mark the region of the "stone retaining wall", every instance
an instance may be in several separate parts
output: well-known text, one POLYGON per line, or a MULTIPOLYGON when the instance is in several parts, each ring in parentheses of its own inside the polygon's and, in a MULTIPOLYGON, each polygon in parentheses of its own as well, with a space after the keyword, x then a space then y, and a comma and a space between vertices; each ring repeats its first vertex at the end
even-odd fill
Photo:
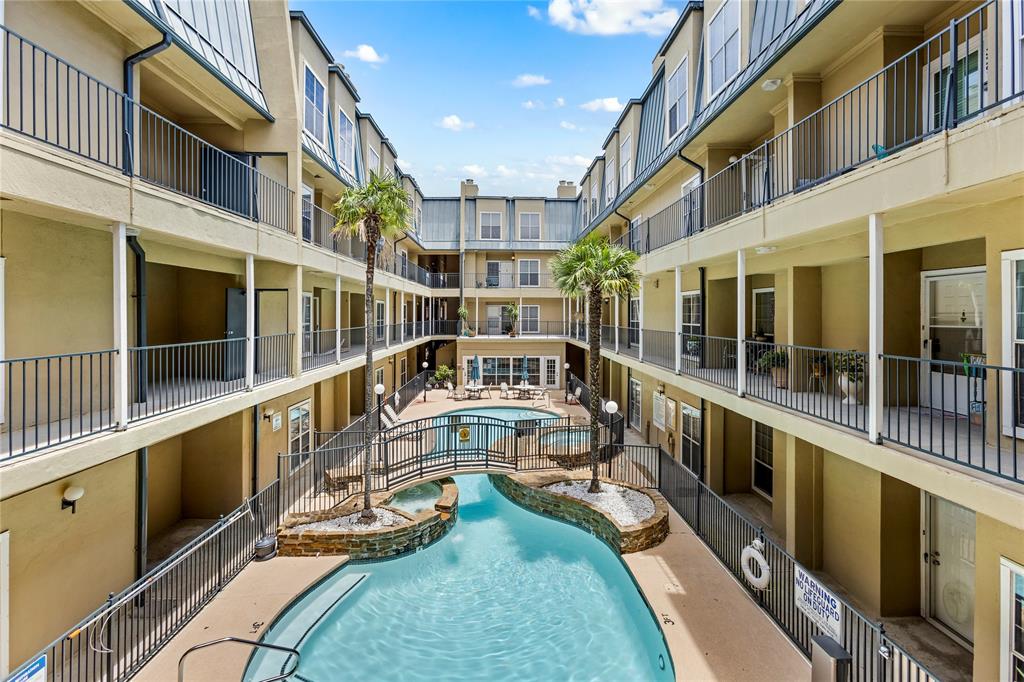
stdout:
POLYGON ((454 524, 458 515, 458 490, 452 478, 437 480, 443 489, 433 509, 425 510, 413 516, 400 510, 388 508, 409 520, 408 524, 371 530, 295 530, 294 526, 324 521, 345 516, 355 511, 351 505, 327 511, 288 515, 278 530, 278 551, 281 556, 306 556, 347 555, 352 559, 379 559, 392 557, 424 547, 441 538, 454 524))
MULTIPOLYGON (((649 496, 655 504, 655 513, 649 518, 637 524, 623 527, 597 508, 585 501, 542 489, 551 484, 569 480, 590 480, 589 471, 585 476, 556 471, 523 473, 510 475, 490 474, 490 479, 495 487, 510 499, 522 506, 580 526, 601 538, 624 554, 640 551, 658 545, 667 537, 669 529, 667 501, 656 491, 632 488, 649 496)), ((601 476, 602 482, 627 487, 621 482, 608 480, 601 476)))

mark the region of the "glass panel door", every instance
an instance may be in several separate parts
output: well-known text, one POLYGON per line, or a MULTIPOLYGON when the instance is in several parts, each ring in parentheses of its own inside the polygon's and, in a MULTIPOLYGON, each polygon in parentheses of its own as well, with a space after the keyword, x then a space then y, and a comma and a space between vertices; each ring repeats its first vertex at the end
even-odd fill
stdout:
POLYGON ((628 390, 628 403, 629 423, 631 428, 640 431, 642 419, 641 408, 641 382, 635 379, 630 378, 628 390))
POLYGON ((753 422, 752 465, 752 489, 771 500, 773 493, 773 428, 757 422, 753 422))
MULTIPOLYGON (((923 276, 923 358, 967 365, 985 361, 984 345, 985 279, 984 271, 973 269, 923 276)), ((949 365, 923 364, 920 403, 964 415, 968 414, 971 403, 983 403, 985 399, 985 372, 952 371, 949 365)))

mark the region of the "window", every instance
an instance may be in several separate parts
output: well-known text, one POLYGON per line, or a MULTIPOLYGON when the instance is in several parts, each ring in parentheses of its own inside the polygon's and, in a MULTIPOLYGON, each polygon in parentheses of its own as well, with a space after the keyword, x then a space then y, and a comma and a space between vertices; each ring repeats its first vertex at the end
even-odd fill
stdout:
POLYGON ((700 409, 680 402, 680 458, 682 463, 699 477, 702 477, 702 415, 700 409))
POLYGON ((403 386, 408 382, 407 373, 407 358, 403 356, 399 360, 399 386, 403 386))
POLYGON ((322 144, 326 142, 325 133, 325 88, 310 68, 306 65, 305 70, 304 101, 304 128, 318 141, 322 144))
POLYGON ((296 468, 308 460, 311 447, 310 401, 307 400, 288 408, 288 454, 294 456, 290 458, 292 469, 296 468))
POLYGON ((539 333, 540 329, 539 322, 539 305, 522 305, 520 308, 520 331, 523 333, 539 333))
POLYGON ((598 214, 599 196, 599 185, 596 177, 592 179, 591 188, 591 199, 590 204, 592 217, 596 218, 598 214))
POLYGON ((752 317, 753 326, 752 330, 755 336, 774 337, 775 292, 773 288, 752 289, 753 304, 752 317))
POLYGON ((524 287, 539 287, 539 260, 533 259, 524 259, 519 261, 519 286, 524 287))
POLYGON ((384 385, 385 376, 383 367, 375 369, 374 373, 374 377, 375 385, 384 385))
MULTIPOLYGON (((480 356, 481 384, 495 386, 505 383, 511 385, 520 384, 524 380, 523 371, 523 356, 480 356)), ((543 386, 549 388, 558 386, 558 374, 557 369, 560 358, 552 356, 543 357, 537 356, 529 356, 525 358, 526 380, 532 386, 543 386), (541 372, 542 362, 544 367, 543 376, 541 372)), ((466 355, 463 359, 464 372, 466 377, 470 376, 474 356, 466 355)))
POLYGON ((338 129, 338 160, 340 164, 350 172, 354 170, 355 138, 354 135, 354 125, 352 121, 343 110, 339 108, 338 129))
POLYGON ((668 81, 668 133, 669 139, 673 138, 684 128, 688 121, 688 58, 684 57, 668 81))
POLYGON ((501 213, 497 212, 480 212, 480 240, 500 240, 501 236, 501 213))
POLYGON ((699 291, 690 291, 681 293, 681 332, 683 336, 683 353, 689 355, 696 355, 700 349, 701 319, 701 299, 699 291))
MULTIPOLYGON (((1002 365, 1020 369, 1024 368, 1024 249, 1002 252, 1003 289, 1006 297, 1003 304, 1004 316, 1002 322, 1004 343, 1003 348, 1002 365)), ((1024 437, 1024 381, 1002 381, 1003 435, 1015 435, 1019 438, 1024 437)))
POLYGON ((545 383, 549 386, 557 386, 559 382, 558 377, 558 358, 544 358, 545 376, 545 383))
POLYGON ((738 72, 740 56, 740 0, 724 0, 720 8, 709 24, 709 46, 710 94, 716 94, 738 72))
POLYGON ((629 424, 631 428, 640 431, 642 418, 641 411, 641 393, 642 387, 641 382, 630 377, 628 384, 628 404, 627 408, 629 424))
POLYGON ((752 461, 752 489, 770 500, 773 492, 773 428, 757 422, 753 422, 752 461))
POLYGON ((615 160, 613 155, 605 164, 605 205, 610 204, 616 195, 615 174, 615 160))
POLYGON ((631 136, 627 135, 620 145, 619 152, 620 156, 619 177, 620 187, 625 187, 633 180, 632 171, 631 146, 631 136))
POLYGON ((377 300, 379 301, 375 301, 375 320, 376 340, 380 341, 384 340, 385 336, 386 323, 385 302, 377 300))
POLYGON ((312 238, 313 206, 313 189, 303 184, 301 193, 302 203, 301 213, 302 223, 302 236, 305 241, 310 242, 312 238))
POLYGON ((414 228, 417 233, 419 232, 422 221, 422 206, 417 206, 416 211, 416 216, 415 221, 414 228))
POLYGON ((496 287, 499 285, 500 277, 500 263, 497 261, 486 261, 486 270, 485 285, 488 287, 496 287))
MULTIPOLYGON (((986 77, 981 67, 978 36, 974 36, 966 44, 958 42, 957 49, 958 56, 954 84, 956 121, 963 120, 980 111, 982 94, 987 84, 982 82, 986 77)), ((926 128, 935 129, 943 127, 945 119, 945 111, 950 69, 950 54, 947 50, 921 69, 925 74, 922 79, 922 97, 928 102, 925 108, 930 114, 930 121, 926 114, 923 124, 926 128)))
POLYGON ((628 346, 638 346, 640 342, 640 299, 632 296, 629 301, 628 312, 628 331, 627 342, 628 346))
POLYGON ((699 233, 703 228, 703 215, 701 204, 700 176, 696 175, 681 186, 682 207, 683 215, 683 237, 699 233))
POLYGON ((381 158, 378 152, 370 147, 369 152, 369 156, 368 169, 373 171, 379 174, 381 170, 381 158))
POLYGON ((1000 557, 1001 588, 1000 593, 1001 611, 1000 644, 1000 674, 999 679, 1014 682, 1024 681, 1024 568, 1008 559, 1000 557))
POLYGON ((519 229, 520 233, 519 238, 522 240, 540 240, 540 213, 521 213, 519 218, 520 222, 519 229))
POLYGON ((629 246, 631 250, 637 253, 641 253, 642 239, 642 232, 641 228, 642 220, 642 215, 639 215, 631 220, 629 234, 629 246))
POLYGON ((589 209, 589 202, 586 196, 581 191, 580 199, 582 203, 582 225, 586 226, 589 225, 590 216, 589 209))

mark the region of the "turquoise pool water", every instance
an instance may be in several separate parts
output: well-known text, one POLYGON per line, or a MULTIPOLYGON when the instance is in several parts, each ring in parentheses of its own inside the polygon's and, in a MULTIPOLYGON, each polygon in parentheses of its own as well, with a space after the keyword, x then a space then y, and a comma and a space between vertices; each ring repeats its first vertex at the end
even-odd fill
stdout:
POLYGON ((512 407, 482 407, 474 408, 470 407, 446 413, 440 416, 449 416, 453 415, 489 417, 508 421, 557 418, 558 414, 536 409, 512 407))
MULTIPOLYGON (((673 680, 675 675, 660 630, 619 557, 606 545, 581 529, 525 510, 500 495, 485 475, 457 476, 460 495, 459 521, 443 539, 416 553, 388 561, 345 566, 297 602, 269 630, 266 641, 300 646, 299 679, 317 682, 351 679, 449 681, 673 680)), ((244 679, 259 680, 282 671, 283 655, 258 653, 253 659, 244 679)))
POLYGON ((402 510, 414 515, 422 511, 433 508, 441 494, 442 490, 439 484, 432 482, 425 482, 398 492, 390 500, 386 502, 386 506, 402 510))

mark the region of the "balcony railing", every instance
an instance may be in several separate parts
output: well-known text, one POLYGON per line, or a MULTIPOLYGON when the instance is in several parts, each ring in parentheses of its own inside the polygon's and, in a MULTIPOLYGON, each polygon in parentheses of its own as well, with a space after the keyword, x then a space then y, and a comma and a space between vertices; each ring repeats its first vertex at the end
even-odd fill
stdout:
POLYGON ((627 231, 615 242, 642 255, 844 174, 866 163, 883 159, 929 137, 1024 96, 1024 55, 1009 46, 1006 36, 1020 36, 1024 22, 1012 3, 1004 8, 995 0, 988 1, 791 127, 768 140, 695 187, 674 204, 627 231))
POLYGON ((228 153, 212 145, 113 88, 7 28, 1 26, 4 74, 0 126, 142 179, 153 184, 232 213, 289 232, 295 231, 291 221, 293 191, 255 168, 253 155, 228 153))
POLYGON ((0 374, 5 384, 3 395, 3 431, 0 446, 4 457, 24 454, 111 429, 116 425, 113 414, 116 350, 101 351, 0 360, 0 374))
POLYGON ((254 385, 260 385, 291 376, 291 365, 292 345, 294 334, 289 332, 255 337, 255 360, 254 385))
POLYGON ((465 289, 511 288, 552 288, 556 286, 552 275, 546 272, 538 273, 465 273, 465 289))

